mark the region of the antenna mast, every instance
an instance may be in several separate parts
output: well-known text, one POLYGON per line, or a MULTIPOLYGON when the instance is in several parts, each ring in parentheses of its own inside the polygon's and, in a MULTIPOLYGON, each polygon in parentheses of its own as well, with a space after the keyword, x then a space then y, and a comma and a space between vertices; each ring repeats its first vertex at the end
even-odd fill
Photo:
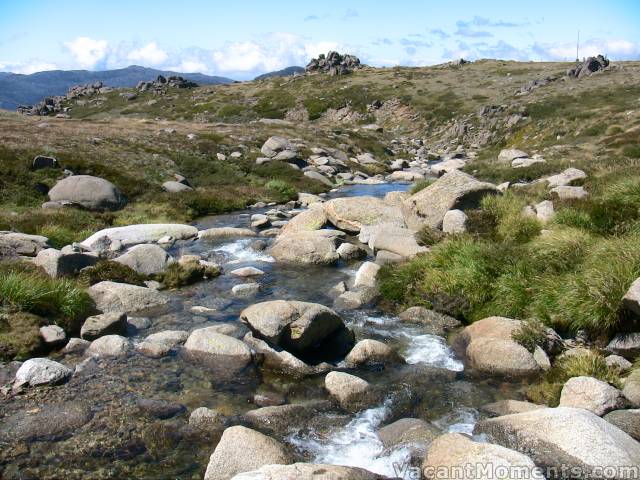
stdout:
POLYGON ((580 35, 580 31, 578 30, 577 40, 576 55, 576 62, 579 62, 579 47, 580 35))

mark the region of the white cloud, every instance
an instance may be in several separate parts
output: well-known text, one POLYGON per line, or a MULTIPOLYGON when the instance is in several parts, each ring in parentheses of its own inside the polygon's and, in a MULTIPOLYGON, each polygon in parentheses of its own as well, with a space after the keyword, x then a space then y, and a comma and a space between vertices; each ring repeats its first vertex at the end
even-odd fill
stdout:
POLYGON ((168 56, 166 52, 157 46, 156 42, 151 42, 146 45, 130 52, 127 57, 129 60, 142 63, 146 65, 151 65, 155 66, 163 64, 167 60, 168 56))
POLYGON ((97 40, 86 37, 79 37, 72 41, 64 44, 74 58, 76 63, 81 67, 86 68, 94 68, 104 62, 109 53, 109 49, 108 42, 104 40, 97 40))
MULTIPOLYGON (((606 55, 615 60, 634 60, 640 58, 640 44, 621 39, 591 39, 581 42, 579 52, 580 58, 601 54, 606 55)), ((552 44, 541 44, 535 43, 532 48, 533 52, 539 56, 542 60, 558 60, 563 61, 570 60, 574 60, 576 56, 576 43, 552 44)))
POLYGON ((58 66, 54 64, 36 60, 32 62, 0 62, 0 71, 4 71, 11 72, 19 74, 26 74, 26 75, 38 72, 51 70, 55 70, 59 68, 58 66))

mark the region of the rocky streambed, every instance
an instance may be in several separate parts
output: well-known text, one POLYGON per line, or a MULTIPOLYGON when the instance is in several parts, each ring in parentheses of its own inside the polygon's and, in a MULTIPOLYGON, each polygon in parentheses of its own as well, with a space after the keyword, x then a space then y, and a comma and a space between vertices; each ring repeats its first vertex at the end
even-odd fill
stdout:
MULTIPOLYGON (((521 400, 524 381, 512 383, 487 376, 468 375, 446 337, 461 330, 456 321, 445 316, 424 318, 419 310, 400 317, 386 315, 376 308, 374 255, 346 225, 342 238, 356 247, 330 261, 296 265, 273 258, 274 237, 203 236, 197 241, 177 241, 167 252, 177 259, 190 254, 223 267, 223 276, 166 293, 162 305, 127 315, 126 342, 107 334, 90 346, 78 340, 50 358, 73 369, 64 385, 27 388, 0 398, 3 417, 0 432, 0 471, 6 479, 53 479, 170 478, 191 479, 254 478, 418 478, 428 444, 443 433, 472 433, 478 421, 491 415, 485 406, 503 400, 521 400), (260 475, 240 474, 263 465, 296 462, 363 468, 371 473, 334 467, 313 473, 311 466, 265 467, 260 475)), ((202 219, 195 225, 199 231, 215 228, 251 229, 271 207, 202 219)), ((342 187, 332 197, 367 196, 389 200, 408 186, 399 183, 342 187)), ((3 383, 13 375, 18 366, 10 364, 3 369, 3 383)), ((310 240, 302 235, 287 248, 296 249, 310 240)), ((438 449, 452 452, 456 448, 442 444, 438 449)), ((637 454, 630 446, 629 459, 637 454)))

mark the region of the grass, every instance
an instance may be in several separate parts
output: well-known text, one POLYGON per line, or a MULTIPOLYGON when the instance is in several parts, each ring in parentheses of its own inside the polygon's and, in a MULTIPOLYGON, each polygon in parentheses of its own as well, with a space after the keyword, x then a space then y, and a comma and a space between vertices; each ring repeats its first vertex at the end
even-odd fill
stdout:
POLYGON ((423 180, 419 180, 412 185, 409 191, 411 195, 415 194, 426 188, 434 182, 434 180, 432 179, 421 179, 423 180))
POLYGON ((608 383, 617 388, 621 388, 621 383, 617 372, 613 369, 609 369, 603 356, 593 352, 581 354, 563 357, 557 360, 551 369, 546 372, 542 381, 528 388, 526 394, 529 399, 535 403, 546 404, 552 407, 558 406, 562 389, 565 383, 571 378, 581 376, 587 376, 595 378, 608 383))
POLYGON ((43 350, 43 343, 40 335, 39 328, 47 323, 43 319, 33 314, 24 312, 0 313, 0 361, 20 360, 24 360, 34 356, 43 350))
POLYGON ((91 312, 93 305, 89 296, 76 282, 70 279, 52 279, 40 270, 21 263, 5 263, 0 265, 0 305, 6 309, 13 311, 27 312, 44 317, 59 325, 68 332, 75 332, 79 327, 79 323, 91 312))
POLYGON ((81 286, 85 287, 89 287, 97 283, 104 281, 110 281, 135 285, 144 286, 144 282, 148 278, 144 275, 140 274, 129 267, 118 262, 107 260, 101 260, 94 265, 83 269, 78 275, 78 281, 81 286))
POLYGON ((546 338, 546 334, 544 325, 537 321, 529 319, 523 322, 518 330, 514 331, 512 335, 513 340, 526 348, 529 352, 533 353, 537 346, 543 346, 546 338))

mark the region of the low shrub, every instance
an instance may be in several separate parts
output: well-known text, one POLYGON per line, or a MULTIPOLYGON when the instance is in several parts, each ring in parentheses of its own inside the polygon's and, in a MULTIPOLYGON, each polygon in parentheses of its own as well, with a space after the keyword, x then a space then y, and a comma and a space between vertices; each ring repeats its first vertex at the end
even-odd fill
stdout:
POLYGON ((416 233, 415 237, 418 244, 422 246, 432 246, 442 241, 446 236, 441 230, 435 229, 428 226, 424 226, 416 233))
POLYGON ((297 194, 296 190, 292 186, 286 182, 282 180, 270 180, 265 184, 265 188, 272 191, 276 192, 278 196, 282 198, 282 200, 287 200, 295 198, 297 194))
POLYGON ((148 278, 127 266, 117 262, 109 260, 101 260, 92 266, 85 268, 79 273, 78 278, 79 284, 85 287, 89 287, 97 283, 104 281, 110 281, 140 286, 144 286, 144 282, 148 278))
POLYGON ((17 360, 24 360, 33 357, 42 350, 43 344, 39 329, 42 326, 46 323, 43 319, 35 315, 24 312, 14 312, 12 313, 0 313, 0 360, 4 361, 17 360))
POLYGON ((171 263, 164 272, 155 276, 158 281, 161 282, 164 288, 171 289, 178 288, 196 283, 207 278, 214 278, 220 275, 221 271, 218 267, 214 266, 203 265, 196 261, 183 263, 171 263))
POLYGON ((520 328, 512 333, 512 339, 524 347, 530 352, 533 353, 537 346, 543 346, 546 338, 546 333, 544 325, 538 321, 529 319, 521 323, 520 328))

